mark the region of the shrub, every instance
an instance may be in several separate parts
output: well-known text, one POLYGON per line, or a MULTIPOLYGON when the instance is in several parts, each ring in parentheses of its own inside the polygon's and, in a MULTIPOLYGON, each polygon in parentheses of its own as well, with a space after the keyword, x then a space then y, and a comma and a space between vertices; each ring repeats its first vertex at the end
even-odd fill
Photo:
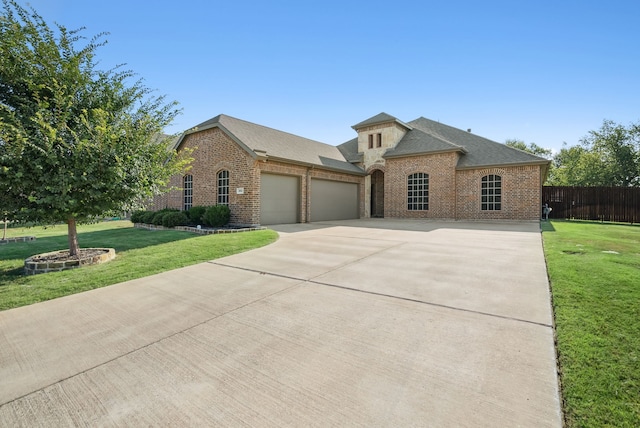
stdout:
POLYGON ((167 212, 163 214, 162 221, 162 225, 166 227, 170 227, 181 226, 188 224, 189 220, 185 212, 177 211, 170 211, 172 212, 167 212))
POLYGON ((230 208, 226 205, 216 205, 207 208, 202 218, 204 223, 209 226, 216 227, 220 227, 225 225, 229 223, 230 217, 230 208))
POLYGON ((202 219, 205 212, 207 208, 206 206, 192 206, 194 207, 190 208, 187 212, 189 219, 192 224, 198 224, 202 222, 202 219))
POLYGON ((136 211, 131 214, 131 222, 136 223, 144 223, 143 218, 144 214, 148 211, 142 210, 138 210, 140 211, 136 211))
POLYGON ((166 213, 166 212, 162 210, 154 213, 154 216, 152 217, 151 224, 156 225, 162 225, 162 219, 166 213))
POLYGON ((165 214, 172 212, 178 212, 178 210, 176 209, 172 209, 166 208, 156 212, 152 219, 152 224, 157 225, 163 225, 162 220, 165 214))
POLYGON ((141 217, 141 222, 147 224, 152 224, 153 218, 154 217, 156 213, 153 211, 146 211, 141 217))

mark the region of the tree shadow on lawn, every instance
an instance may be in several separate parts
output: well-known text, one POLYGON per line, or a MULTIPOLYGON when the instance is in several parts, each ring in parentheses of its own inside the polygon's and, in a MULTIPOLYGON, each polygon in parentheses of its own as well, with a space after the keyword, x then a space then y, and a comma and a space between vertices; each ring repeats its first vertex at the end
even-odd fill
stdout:
MULTIPOLYGON (((78 237, 80 248, 114 248, 116 253, 158 245, 187 239, 196 238, 200 236, 187 232, 168 230, 155 231, 133 228, 123 228, 89 232, 79 232, 78 237)), ((33 255, 68 249, 68 239, 66 234, 58 236, 38 238, 30 242, 5 244, 0 249, 0 267, 5 260, 25 259, 33 255)), ((14 264, 0 269, 0 276, 17 276, 22 275, 22 265, 17 269, 14 264)))

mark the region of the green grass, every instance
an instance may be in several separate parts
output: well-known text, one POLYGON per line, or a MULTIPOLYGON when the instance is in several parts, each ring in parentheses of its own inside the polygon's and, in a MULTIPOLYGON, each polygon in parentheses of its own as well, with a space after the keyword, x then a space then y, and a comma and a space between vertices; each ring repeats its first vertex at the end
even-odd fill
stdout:
POLYGON ((151 231, 133 228, 129 221, 112 221, 78 227, 80 247, 101 247, 116 248, 116 259, 105 264, 58 272, 29 276, 22 275, 24 259, 32 255, 68 248, 66 224, 54 227, 12 228, 8 230, 8 237, 32 235, 37 237, 36 241, 0 245, 0 310, 5 310, 97 288, 234 254, 269 244, 277 240, 277 233, 271 230, 242 233, 222 234, 201 236, 186 232, 168 230, 164 231, 151 231))
POLYGON ((543 240, 553 298, 565 420, 568 427, 640 427, 640 226, 554 221, 550 223, 543 222, 543 240))

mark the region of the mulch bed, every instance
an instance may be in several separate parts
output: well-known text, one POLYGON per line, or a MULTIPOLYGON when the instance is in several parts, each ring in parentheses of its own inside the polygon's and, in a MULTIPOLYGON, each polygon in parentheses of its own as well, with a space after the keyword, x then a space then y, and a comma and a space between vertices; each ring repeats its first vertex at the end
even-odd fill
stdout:
POLYGON ((33 256, 31 259, 31 261, 39 263, 44 262, 62 262, 66 261, 75 260, 87 259, 92 257, 101 255, 108 252, 108 250, 102 249, 88 248, 90 249, 80 249, 77 256, 70 256, 69 250, 65 250, 57 252, 33 256))

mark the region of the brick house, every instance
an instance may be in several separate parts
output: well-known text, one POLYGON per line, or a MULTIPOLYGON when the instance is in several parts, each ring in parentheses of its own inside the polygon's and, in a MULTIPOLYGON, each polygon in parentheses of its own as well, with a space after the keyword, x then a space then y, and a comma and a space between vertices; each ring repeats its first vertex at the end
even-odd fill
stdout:
POLYGON ((518 220, 539 220, 541 207, 541 189, 550 161, 449 126, 423 118, 406 123, 383 112, 353 126, 357 137, 336 147, 224 115, 217 116, 182 134, 174 146, 179 150, 185 147, 194 148, 192 168, 184 177, 174 177, 171 185, 182 188, 154 198, 153 209, 168 207, 184 209, 197 205, 229 204, 232 224, 273 224, 375 217, 482 220, 489 219, 518 220))

